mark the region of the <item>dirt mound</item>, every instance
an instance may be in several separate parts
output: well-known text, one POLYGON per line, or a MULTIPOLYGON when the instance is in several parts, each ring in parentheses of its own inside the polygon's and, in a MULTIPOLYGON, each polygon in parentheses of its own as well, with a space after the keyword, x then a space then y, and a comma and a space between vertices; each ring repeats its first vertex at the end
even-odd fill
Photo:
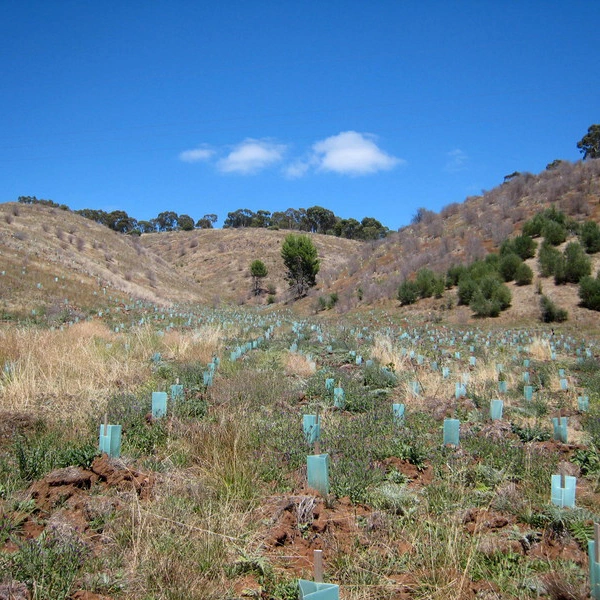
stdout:
POLYGON ((68 467, 53 471, 44 478, 31 486, 29 492, 39 510, 49 511, 69 500, 71 505, 80 503, 73 499, 89 496, 89 490, 94 486, 98 486, 128 490, 134 489, 141 499, 149 498, 154 482, 154 476, 137 471, 124 466, 118 461, 110 459, 106 454, 95 459, 89 470, 76 467, 68 467))

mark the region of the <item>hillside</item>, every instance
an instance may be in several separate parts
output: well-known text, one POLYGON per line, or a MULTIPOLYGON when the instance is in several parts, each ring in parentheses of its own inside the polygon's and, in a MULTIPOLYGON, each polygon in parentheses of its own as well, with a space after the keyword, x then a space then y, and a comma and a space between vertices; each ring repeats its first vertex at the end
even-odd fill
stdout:
MULTIPOLYGON (((553 205, 570 217, 578 221, 590 219, 600 222, 600 159, 571 164, 567 162, 537 175, 527 174, 516 175, 501 185, 478 196, 469 197, 462 203, 450 203, 438 213, 420 208, 413 223, 377 242, 366 243, 325 291, 335 291, 340 297, 339 307, 348 310, 364 305, 390 305, 401 282, 423 266, 443 274, 452 264, 468 263, 498 248, 505 239, 519 233, 524 222, 541 210, 553 205), (360 302, 357 292, 360 288, 362 298, 360 302)), ((537 314, 538 301, 531 286, 516 290, 513 285, 512 291, 516 301, 507 316, 530 318, 537 314)), ((578 301, 576 288, 562 285, 558 290, 550 280, 544 280, 544 292, 575 309, 578 301)), ((440 304, 422 302, 406 310, 428 310, 440 304)), ((468 318, 468 311, 464 314, 459 311, 452 316, 463 321, 468 318)), ((536 273, 536 260, 529 264, 536 273)), ((590 312, 582 310, 580 317, 584 317, 590 312)))
MULTIPOLYGON (((146 234, 141 237, 141 245, 172 265, 179 275, 200 286, 203 299, 214 304, 223 301, 242 303, 249 301, 264 303, 265 297, 253 300, 251 295, 252 281, 249 271, 249 264, 257 258, 265 263, 269 273, 263 284, 266 292, 269 287, 279 302, 288 299, 284 265, 280 253, 283 240, 290 231, 275 231, 253 228, 181 231, 146 234)), ((319 254, 321 262, 321 269, 318 277, 319 285, 323 286, 347 268, 347 264, 363 247, 362 242, 318 234, 310 234, 319 254)))
MULTIPOLYGON (((253 228, 161 232, 136 236, 122 235, 70 211, 33 204, 8 203, 0 205, 1 308, 5 317, 39 314, 84 314, 104 306, 106 294, 122 304, 134 299, 160 304, 266 304, 268 294, 279 304, 290 300, 279 248, 287 232, 253 228), (270 271, 259 297, 253 297, 249 264, 260 258, 270 271)), ((315 312, 318 297, 335 293, 340 297, 333 314, 376 307, 415 313, 420 317, 463 324, 473 319, 468 308, 457 306, 451 291, 443 299, 422 301, 411 307, 399 309, 396 294, 399 284, 423 266, 442 273, 453 264, 471 262, 498 248, 505 239, 519 232, 524 222, 542 209, 553 205, 579 222, 589 218, 600 222, 600 160, 572 163, 564 162, 535 176, 530 174, 512 174, 506 182, 492 190, 445 207, 439 214, 423 208, 419 210, 412 224, 375 242, 362 242, 311 233, 322 263, 316 286, 307 297, 293 306, 304 314, 315 312)), ((572 323, 594 323, 596 314, 578 307, 577 285, 557 286, 548 277, 541 282, 544 293, 570 312, 572 323)), ((510 283, 513 305, 500 319, 517 322, 537 320, 539 301, 535 285, 518 287, 510 283)), ((597 256, 592 258, 594 274, 600 266, 597 256)), ((537 274, 537 260, 531 259, 528 263, 537 274)))
POLYGON ((166 305, 175 302, 193 302, 200 293, 198 287, 178 277, 169 264, 143 247, 136 238, 121 235, 71 212, 45 206, 5 203, 0 206, 0 306, 5 317, 12 315, 23 316, 44 313, 55 315, 66 313, 77 315, 105 305, 107 295, 125 302, 130 298, 166 305))

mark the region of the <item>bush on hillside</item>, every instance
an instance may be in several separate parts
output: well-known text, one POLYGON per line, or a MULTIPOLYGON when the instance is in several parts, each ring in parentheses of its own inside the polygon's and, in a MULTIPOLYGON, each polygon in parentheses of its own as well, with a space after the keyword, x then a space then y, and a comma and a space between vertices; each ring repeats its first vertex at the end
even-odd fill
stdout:
POLYGON ((538 257, 539 270, 542 277, 549 277, 554 275, 558 264, 562 258, 560 251, 555 248, 545 240, 541 245, 538 257))
POLYGON ((560 245, 566 240, 567 236, 567 230, 565 226, 561 224, 554 221, 546 221, 542 229, 542 235, 546 241, 554 246, 560 245))
POLYGON ((580 282, 579 291, 579 296, 581 300, 581 305, 586 308, 597 311, 600 311, 600 271, 595 278, 588 276, 582 278, 580 282))
POLYGON ((415 281, 405 280, 399 287, 397 297, 400 302, 402 306, 416 303, 419 297, 419 289, 415 281))
POLYGON ((568 283, 578 283, 582 278, 591 274, 591 262, 581 245, 577 242, 570 242, 566 247, 560 261, 556 264, 554 273, 555 281, 557 285, 568 283))
POLYGON ((533 280, 533 272, 531 268, 526 264, 523 261, 518 267, 515 273, 515 277, 514 277, 516 284, 520 286, 527 285, 531 284, 533 280))
POLYGON ((513 253, 509 253, 502 256, 499 266, 499 271, 504 281, 508 282, 514 280, 517 271, 519 267, 523 262, 521 258, 517 254, 513 253))
POLYGON ((582 226, 579 233, 580 242, 588 254, 593 254, 600 251, 600 228, 595 221, 587 221, 582 226))
POLYGON ((567 310, 557 307, 551 299, 544 295, 542 295, 540 299, 541 321, 546 323, 555 322, 565 322, 568 318, 567 310))

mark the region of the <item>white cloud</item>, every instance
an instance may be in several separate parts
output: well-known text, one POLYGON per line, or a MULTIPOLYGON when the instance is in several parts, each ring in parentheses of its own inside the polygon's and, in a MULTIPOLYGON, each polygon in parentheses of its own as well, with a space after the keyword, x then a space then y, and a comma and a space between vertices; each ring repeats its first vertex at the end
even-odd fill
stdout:
POLYGON ((301 177, 305 175, 309 169, 311 165, 309 161, 300 159, 290 164, 285 167, 284 172, 285 176, 291 179, 296 179, 301 177))
POLYGON ((405 162, 382 151, 374 141, 374 136, 353 131, 345 131, 313 144, 314 160, 319 170, 328 171, 349 175, 365 175, 384 170, 389 170, 405 162))
POLYGON ((194 149, 183 151, 179 154, 179 159, 184 162, 188 162, 191 163, 205 161, 209 160, 214 154, 213 150, 207 147, 202 147, 194 149))
POLYGON ((282 144, 278 144, 268 140, 259 140, 248 138, 233 149, 226 157, 219 160, 218 167, 221 172, 228 173, 251 174, 255 173, 275 163, 281 161, 286 150, 286 146, 282 144))
POLYGON ((445 171, 452 173, 460 171, 467 169, 468 163, 468 157, 466 153, 459 149, 455 149, 447 153, 447 162, 444 168, 445 171))

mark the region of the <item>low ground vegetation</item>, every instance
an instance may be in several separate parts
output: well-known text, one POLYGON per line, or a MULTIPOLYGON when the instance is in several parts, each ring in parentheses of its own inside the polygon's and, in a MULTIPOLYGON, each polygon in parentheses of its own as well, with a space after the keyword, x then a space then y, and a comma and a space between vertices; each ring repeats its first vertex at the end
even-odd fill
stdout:
POLYGON ((600 367, 597 342, 559 329, 492 329, 421 326, 374 310, 340 325, 321 319, 299 319, 286 312, 162 310, 139 305, 117 320, 110 315, 52 330, 35 325, 3 325, 0 386, 0 561, 1 585, 27 588, 39 599, 70 598, 83 590, 110 598, 220 599, 258 597, 281 600, 298 598, 297 578, 312 578, 312 550, 324 550, 326 580, 340 585, 343 599, 482 597, 523 598, 585 598, 587 591, 587 542, 600 511, 600 430, 598 426, 600 367), (320 452, 329 454, 329 494, 308 488, 306 456, 315 451, 302 432, 304 414, 320 415, 320 452), (576 507, 563 509, 549 501, 552 474, 577 476, 576 507), (121 457, 111 459, 98 453, 98 431, 104 420, 122 425, 121 457), (176 382, 183 386, 183 396, 169 399, 166 417, 152 416, 151 392, 171 389, 176 382), (459 445, 444 444, 442 428, 448 417, 460 420, 459 445), (567 416, 568 441, 555 440, 552 417, 567 416), (490 420, 490 400, 504 400, 502 419, 490 420), (394 418, 394 404, 405 405, 404 419, 394 418), (341 404, 332 387, 344 391, 341 404))

